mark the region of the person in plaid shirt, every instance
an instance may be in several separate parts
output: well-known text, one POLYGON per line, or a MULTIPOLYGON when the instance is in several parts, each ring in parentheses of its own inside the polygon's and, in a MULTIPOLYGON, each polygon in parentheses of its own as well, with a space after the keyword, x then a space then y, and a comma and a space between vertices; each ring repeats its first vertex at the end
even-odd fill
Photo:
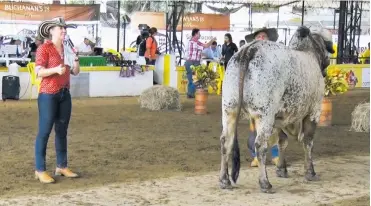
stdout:
POLYGON ((195 94, 195 86, 193 82, 192 76, 193 72, 191 68, 192 65, 195 66, 201 65, 200 64, 202 52, 204 48, 208 48, 216 39, 215 37, 211 39, 208 43, 205 44, 200 42, 199 40, 201 36, 200 34, 200 30, 198 28, 194 28, 192 31, 192 36, 189 42, 188 48, 186 52, 186 61, 184 65, 187 72, 188 85, 187 96, 189 98, 194 98, 195 94))

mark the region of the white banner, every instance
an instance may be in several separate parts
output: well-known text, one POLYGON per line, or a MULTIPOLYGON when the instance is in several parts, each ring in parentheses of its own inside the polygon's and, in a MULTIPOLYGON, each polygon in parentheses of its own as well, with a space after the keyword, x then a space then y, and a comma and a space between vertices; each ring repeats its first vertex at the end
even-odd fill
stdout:
POLYGON ((362 71, 362 87, 370 87, 370 68, 363 68, 362 71))

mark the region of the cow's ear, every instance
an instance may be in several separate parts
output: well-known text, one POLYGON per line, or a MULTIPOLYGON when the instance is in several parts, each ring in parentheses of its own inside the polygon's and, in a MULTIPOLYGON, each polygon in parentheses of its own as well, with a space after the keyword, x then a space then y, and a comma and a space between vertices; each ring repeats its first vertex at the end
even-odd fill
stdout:
POLYGON ((329 53, 334 54, 335 52, 333 48, 333 44, 332 41, 325 41, 325 43, 326 49, 329 53))
POLYGON ((298 30, 300 37, 304 38, 308 36, 310 33, 310 29, 305 26, 300 26, 298 29, 298 30))

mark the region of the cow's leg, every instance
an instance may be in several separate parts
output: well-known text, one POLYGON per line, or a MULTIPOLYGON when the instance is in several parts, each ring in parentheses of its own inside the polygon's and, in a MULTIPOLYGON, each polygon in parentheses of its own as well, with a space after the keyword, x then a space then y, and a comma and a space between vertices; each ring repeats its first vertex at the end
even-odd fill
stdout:
POLYGON ((229 178, 228 168, 228 164, 232 154, 233 143, 235 136, 235 127, 236 121, 237 109, 224 109, 222 112, 222 120, 223 130, 220 138, 221 148, 221 158, 220 183, 220 188, 223 189, 230 189, 231 187, 231 182, 229 178))
POLYGON ((257 118, 255 119, 257 135, 255 142, 256 153, 259 163, 259 171, 260 169, 259 178, 259 184, 262 192, 267 193, 273 193, 272 189, 272 185, 270 183, 268 179, 266 168, 266 159, 268 148, 268 141, 270 136, 272 135, 274 118, 271 118, 266 117, 262 118, 257 118))
POLYGON ((287 178, 288 176, 286 161, 285 154, 286 148, 288 144, 288 138, 286 134, 280 128, 278 135, 279 156, 279 162, 277 166, 276 173, 278 177, 280 177, 287 178))
POLYGON ((303 121, 303 146, 305 154, 305 179, 308 181, 315 181, 319 180, 319 178, 316 174, 314 170, 313 162, 312 157, 313 145, 313 141, 316 128, 316 122, 312 121, 311 121, 309 116, 307 116, 303 121))

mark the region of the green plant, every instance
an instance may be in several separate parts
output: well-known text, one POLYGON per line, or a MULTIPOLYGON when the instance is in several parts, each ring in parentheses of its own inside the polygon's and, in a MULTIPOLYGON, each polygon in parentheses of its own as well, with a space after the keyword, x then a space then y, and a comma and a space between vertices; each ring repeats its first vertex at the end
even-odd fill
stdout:
POLYGON ((325 96, 335 95, 344 93, 347 91, 348 91, 349 86, 347 80, 347 72, 343 69, 341 69, 337 67, 330 67, 328 68, 327 69, 327 75, 325 79, 325 96))
POLYGON ((215 91, 217 88, 217 83, 216 81, 219 77, 218 73, 214 72, 213 70, 208 68, 206 65, 202 64, 203 65, 195 66, 191 66, 191 68, 194 73, 193 78, 194 84, 195 84, 197 88, 203 89, 207 89, 210 85, 215 91))

